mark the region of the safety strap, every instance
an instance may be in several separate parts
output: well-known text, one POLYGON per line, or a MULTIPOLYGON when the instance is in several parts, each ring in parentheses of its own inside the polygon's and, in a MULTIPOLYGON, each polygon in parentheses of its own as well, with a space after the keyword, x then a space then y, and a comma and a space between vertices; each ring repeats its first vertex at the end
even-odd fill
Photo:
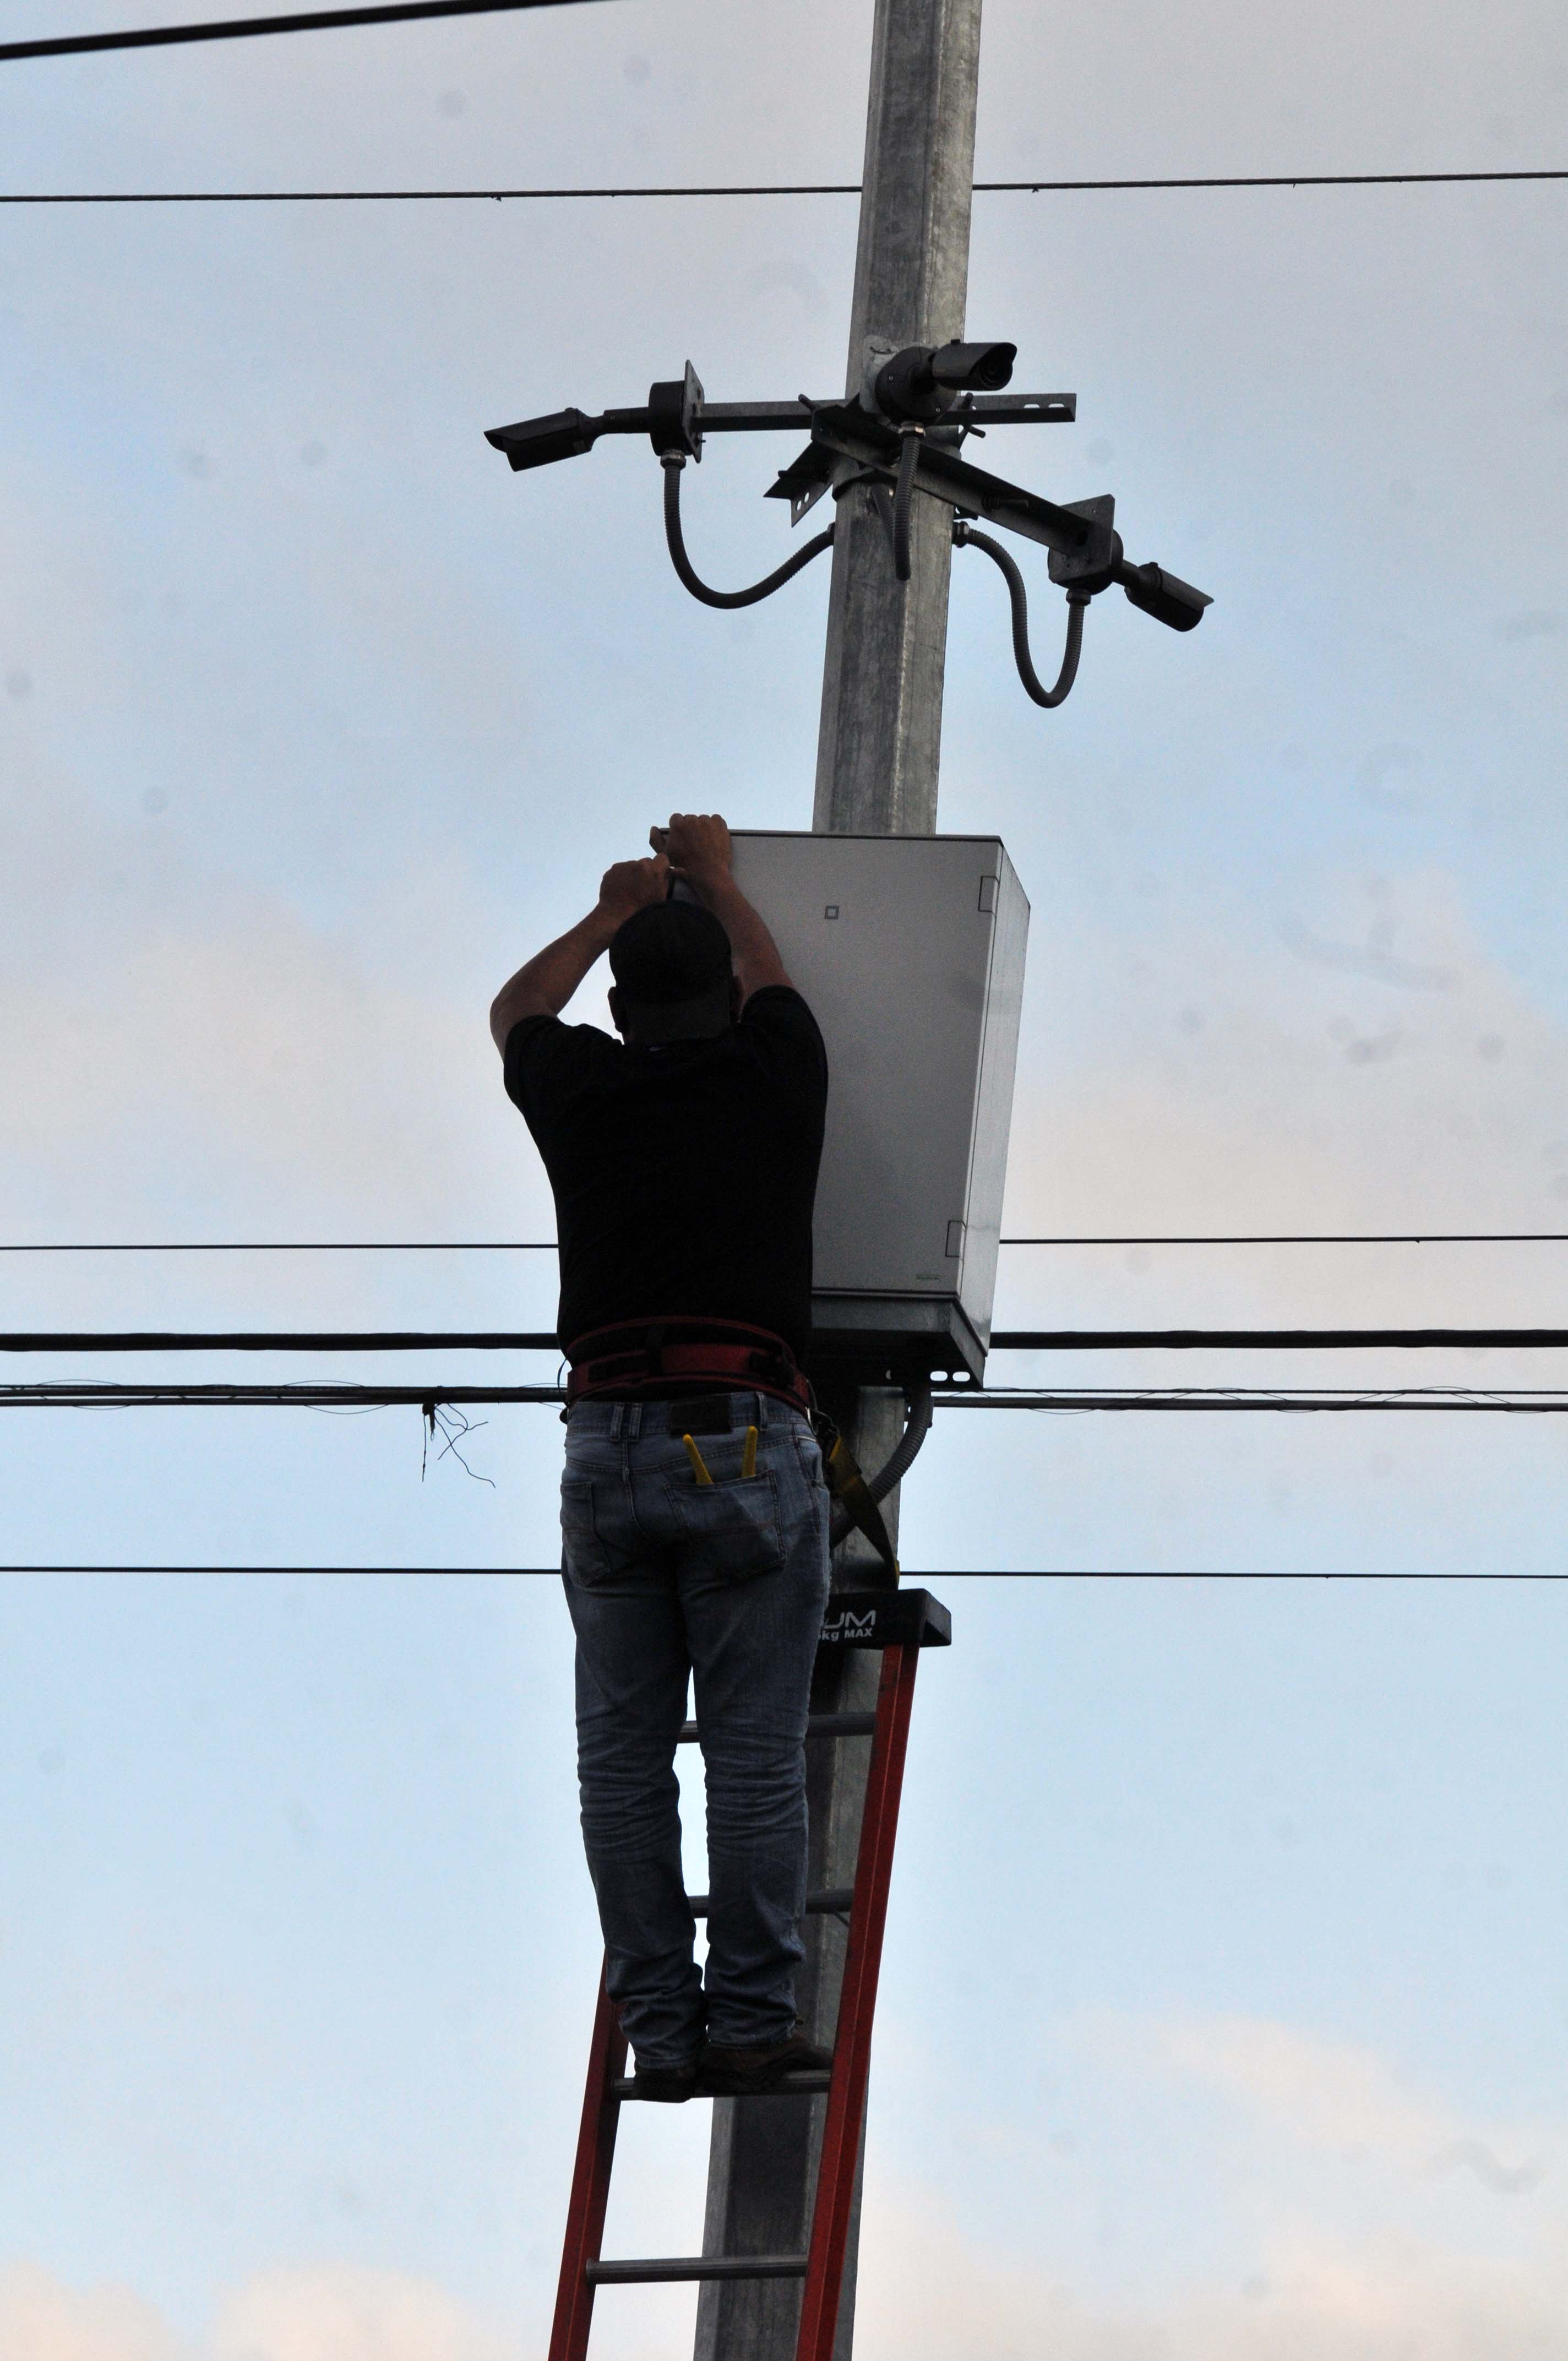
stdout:
POLYGON ((883 1517, 861 1469, 842 1435, 835 1428, 825 1450, 824 1469, 831 1497, 844 1508, 853 1525, 872 1543, 894 1583, 899 1579, 899 1566, 883 1517))

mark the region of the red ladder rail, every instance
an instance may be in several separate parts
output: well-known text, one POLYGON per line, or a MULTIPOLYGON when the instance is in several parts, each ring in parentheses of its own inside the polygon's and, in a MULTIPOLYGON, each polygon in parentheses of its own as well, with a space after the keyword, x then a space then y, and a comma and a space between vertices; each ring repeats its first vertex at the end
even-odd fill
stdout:
POLYGON ((596 2288, 587 2266, 599 2257, 621 2102, 611 2090, 612 2081, 622 2076, 628 2049, 601 1972, 552 2336, 547 2361, 586 2361, 596 2288))
POLYGON ((905 1752, 918 1658, 917 1645, 899 1643, 883 1651, 875 1727, 858 1853, 849 1939, 820 2157, 815 2210, 795 2355, 797 2361, 833 2361, 870 2062, 873 2020, 905 1752))

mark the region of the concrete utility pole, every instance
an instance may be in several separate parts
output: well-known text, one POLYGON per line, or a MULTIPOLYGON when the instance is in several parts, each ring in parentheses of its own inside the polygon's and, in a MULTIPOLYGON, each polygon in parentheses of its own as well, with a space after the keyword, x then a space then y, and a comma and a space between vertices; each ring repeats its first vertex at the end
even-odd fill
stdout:
MULTIPOLYGON (((867 372, 902 346, 962 338, 965 324, 981 0, 877 0, 847 393, 860 391, 867 372)), ((950 514, 941 502, 917 499, 912 514, 912 578, 904 585, 894 577, 885 496, 861 486, 838 501, 813 828, 823 833, 927 834, 935 831, 951 544, 950 514)))
MULTIPOLYGON (((938 346, 964 335, 981 0, 876 0, 863 182, 846 392, 854 395, 883 358, 909 345, 938 346)), ((935 832, 951 545, 950 510, 937 500, 914 500, 909 581, 895 578, 887 491, 855 484, 838 501, 813 828, 829 834, 927 834, 935 832)), ((715 2101, 705 2237, 706 2253, 803 2253, 808 2247, 822 2098, 715 2101)), ((699 2295, 695 2361, 792 2361, 802 2297, 798 2280, 705 2281, 699 2295)), ((865 1742, 809 1742, 812 1888, 852 1883, 868 1761, 865 1742)), ((848 1931, 837 1918, 810 1917, 799 2003, 814 2040, 832 2039, 848 1931)), ((867 1389, 831 1408, 862 1466, 872 1471, 888 1459, 902 1430, 903 1396, 894 1389, 867 1389)), ((818 1677, 814 1710, 856 1709, 874 1704, 880 1658, 849 1650, 818 1677)), ((859 2216, 858 2184, 834 2361, 849 2361, 852 2347, 859 2216)), ((880 1565, 858 1535, 835 1558, 836 1586, 878 1581, 880 1565)), ((896 1538, 897 1494, 883 1502, 883 1515, 896 1538)))

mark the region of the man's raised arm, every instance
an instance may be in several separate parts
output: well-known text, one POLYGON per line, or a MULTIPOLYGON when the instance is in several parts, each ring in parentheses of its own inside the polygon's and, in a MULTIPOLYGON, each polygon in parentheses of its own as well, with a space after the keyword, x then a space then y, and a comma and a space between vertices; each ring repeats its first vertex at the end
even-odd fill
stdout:
POLYGON ((766 986, 790 986, 790 980, 767 926, 739 888, 732 874, 730 832, 722 816, 674 814, 666 829, 653 828, 649 838, 657 856, 666 857, 670 873, 687 883, 724 928, 730 942, 734 970, 741 986, 742 1001, 766 986))
POLYGON ((604 873, 596 906, 582 920, 521 966, 497 994, 490 1010, 490 1029, 498 1049, 503 1054, 510 1029, 529 1016, 558 1016, 626 919, 639 909, 666 898, 671 864, 661 856, 617 863, 604 873))

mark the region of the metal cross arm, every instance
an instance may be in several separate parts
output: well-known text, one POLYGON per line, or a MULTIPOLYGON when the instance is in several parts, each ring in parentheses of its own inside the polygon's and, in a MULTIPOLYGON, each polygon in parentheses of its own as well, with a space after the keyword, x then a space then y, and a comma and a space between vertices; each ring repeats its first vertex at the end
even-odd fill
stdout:
MULTIPOLYGON (((866 476, 948 502, 962 521, 981 518, 1044 545, 1051 554, 1050 577, 1058 586, 1093 595, 1114 583, 1124 589, 1132 602, 1178 631, 1194 629, 1212 598, 1158 566, 1128 564, 1113 525, 1114 500, 1110 494, 1064 505, 982 470, 959 456, 944 438, 949 428, 892 427, 852 402, 816 407, 811 420, 812 447, 782 474, 769 496, 789 499, 795 522, 829 483, 866 476)), ((955 423, 960 433, 970 413, 965 411, 955 423)))
POLYGON ((739 590, 719 591, 699 577, 687 553, 681 516, 680 478, 688 461, 699 462, 707 434, 806 430, 808 445, 780 474, 765 497, 787 500, 794 525, 829 490, 836 502, 861 486, 881 508, 890 533, 894 574, 901 583, 911 578, 911 508, 916 492, 944 503, 952 513, 954 543, 980 548, 999 566, 1008 588, 1015 664, 1026 693, 1044 708, 1061 703, 1077 676, 1085 608, 1094 596, 1115 584, 1141 609, 1178 631, 1194 629, 1211 600, 1208 595, 1156 565, 1128 563, 1115 524, 1112 495, 1063 505, 974 466, 959 455, 967 438, 999 424, 1073 423, 1077 412, 1073 393, 1004 393, 1015 356, 1013 345, 951 342, 943 346, 871 347, 861 388, 848 399, 711 404, 689 361, 680 379, 654 382, 645 405, 590 414, 573 408, 488 431, 487 439, 517 472, 587 453, 603 434, 647 434, 664 471, 664 522, 671 559, 685 588, 702 603, 727 609, 749 606, 773 594, 834 543, 833 526, 820 533, 770 574, 739 590), (1036 676, 1030 654, 1025 587, 1018 566, 1001 545, 973 528, 980 519, 1046 547, 1051 580, 1067 593, 1067 643, 1058 679, 1048 690, 1036 676))
MULTIPOLYGON (((667 391, 685 394, 681 380, 651 388, 649 404, 639 408, 611 409, 594 417, 574 408, 487 431, 486 440, 504 454, 514 472, 534 467, 588 452, 602 434, 651 434, 655 451, 668 447, 660 435, 669 425, 669 406, 658 404, 657 397, 667 391)), ((683 402, 681 416, 696 446, 677 441, 674 447, 685 447, 690 456, 699 459, 702 438, 707 434, 810 429, 813 405, 806 399, 774 402, 716 404, 704 401, 698 386, 696 401, 688 411, 683 402)))
MULTIPOLYGON (((517 472, 587 453, 602 434, 649 434, 656 454, 677 450, 700 462, 704 438, 710 434, 812 430, 816 414, 842 405, 802 396, 793 401, 739 403, 709 403, 689 361, 680 380, 654 382, 644 407, 611 409, 593 417, 575 407, 487 431, 486 438, 517 472)), ((984 423, 1073 423, 1077 398, 1070 393, 992 395, 961 390, 950 412, 957 438, 984 423)))
MULTIPOLYGON (((902 472, 912 473, 912 489, 945 501, 959 511, 1003 525, 1074 560, 1109 561, 1109 518, 1102 525, 1098 502, 1078 509, 1063 507, 969 464, 931 431, 898 429, 867 412, 858 401, 816 405, 809 422, 813 444, 780 477, 766 497, 789 500, 795 522, 828 487, 875 476, 896 487, 905 449, 914 455, 902 472)), ((951 428, 936 430, 957 437, 964 432, 970 413, 966 411, 951 428)), ((1032 399, 1072 403, 1071 395, 1032 399)))

